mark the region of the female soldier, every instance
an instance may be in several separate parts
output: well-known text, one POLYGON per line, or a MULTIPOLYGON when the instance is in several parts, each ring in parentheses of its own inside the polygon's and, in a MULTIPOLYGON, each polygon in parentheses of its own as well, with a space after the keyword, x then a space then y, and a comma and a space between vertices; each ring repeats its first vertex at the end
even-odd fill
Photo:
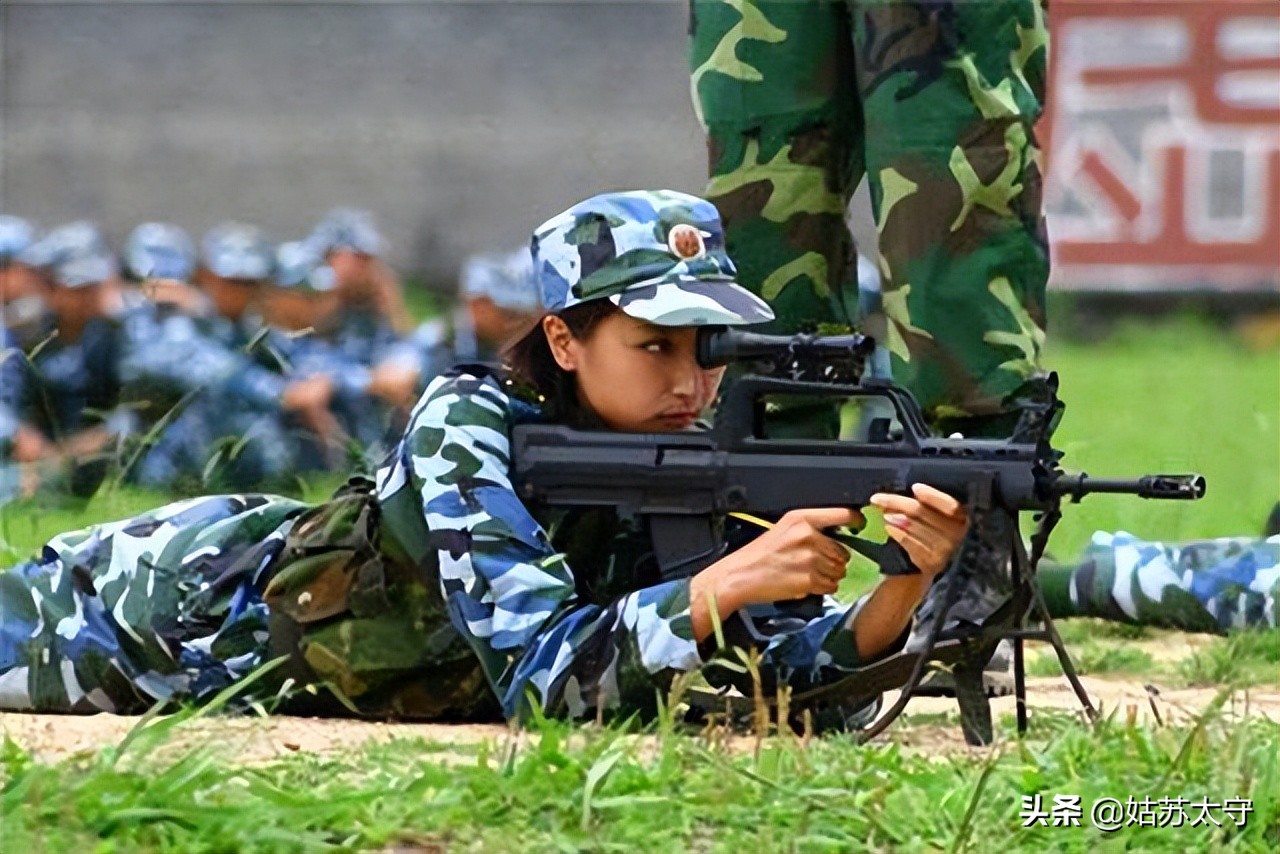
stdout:
MULTIPOLYGON (((713 628, 712 608, 722 620, 741 607, 834 592, 845 571, 847 551, 819 530, 858 522, 858 511, 842 508, 802 510, 689 580, 653 584, 634 562, 644 534, 597 512, 553 514, 521 504, 509 481, 509 430, 519 422, 540 417, 625 431, 686 430, 715 396, 723 372, 698 368, 693 349, 695 326, 768 320, 769 308, 734 283, 715 209, 700 199, 672 192, 605 194, 576 206, 537 230, 534 246, 549 314, 516 349, 518 378, 461 373, 435 380, 422 397, 400 444, 379 472, 376 487, 352 486, 319 507, 263 495, 206 497, 173 504, 135 518, 56 537, 39 557, 0 576, 0 708, 70 711, 137 711, 161 700, 201 700, 279 654, 289 655, 288 674, 330 684, 361 713, 410 717, 453 717, 520 712, 530 697, 550 714, 592 714, 597 706, 643 709, 674 674, 700 666, 713 628), (521 389, 521 380, 547 400, 541 408, 521 389)), ((878 496, 921 576, 889 579, 855 606, 830 604, 817 620, 765 622, 764 666, 808 681, 838 675, 900 643, 916 606, 963 536, 964 511, 947 495, 921 488, 914 497, 878 496)))

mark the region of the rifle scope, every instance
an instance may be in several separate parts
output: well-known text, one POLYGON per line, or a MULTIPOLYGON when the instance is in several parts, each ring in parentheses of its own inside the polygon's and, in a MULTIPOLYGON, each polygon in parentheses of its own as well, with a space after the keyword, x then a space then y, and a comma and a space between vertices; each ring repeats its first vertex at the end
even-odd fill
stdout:
POLYGON ((855 358, 864 359, 874 351, 874 339, 856 333, 836 336, 821 336, 805 333, 788 336, 753 333, 722 327, 707 327, 699 330, 697 342, 697 360, 703 368, 719 367, 735 361, 755 359, 775 359, 788 356, 820 361, 855 358))

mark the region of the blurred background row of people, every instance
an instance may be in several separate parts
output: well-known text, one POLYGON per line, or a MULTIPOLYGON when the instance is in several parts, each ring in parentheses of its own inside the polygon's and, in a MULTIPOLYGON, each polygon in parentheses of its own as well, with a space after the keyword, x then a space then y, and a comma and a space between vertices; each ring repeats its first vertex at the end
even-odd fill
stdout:
POLYGON ((375 464, 428 380, 457 362, 494 361, 502 339, 539 312, 539 300, 527 249, 473 256, 459 273, 459 300, 454 310, 416 324, 406 306, 401 280, 383 260, 385 242, 368 211, 333 210, 303 239, 276 243, 256 226, 230 221, 211 229, 197 245, 182 228, 152 221, 137 226, 117 252, 90 221, 73 222, 42 232, 21 217, 0 214, 0 302, 4 323, 0 360, 0 500, 55 487, 77 496, 90 495, 108 478, 159 488, 209 487, 237 490, 289 490, 303 473, 356 471, 375 464))

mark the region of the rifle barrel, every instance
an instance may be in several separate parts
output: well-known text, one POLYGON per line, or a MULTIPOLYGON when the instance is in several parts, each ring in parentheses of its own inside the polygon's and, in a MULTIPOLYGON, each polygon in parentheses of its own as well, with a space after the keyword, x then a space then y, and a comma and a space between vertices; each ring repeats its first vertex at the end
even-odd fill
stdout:
POLYGON ((1061 476, 1056 482, 1054 489, 1057 494, 1078 501, 1086 495, 1093 493, 1130 494, 1145 498, 1171 500, 1196 500, 1204 496, 1206 489, 1206 482, 1203 476, 1196 474, 1171 475, 1167 474, 1147 475, 1133 479, 1119 479, 1093 478, 1084 473, 1061 476))

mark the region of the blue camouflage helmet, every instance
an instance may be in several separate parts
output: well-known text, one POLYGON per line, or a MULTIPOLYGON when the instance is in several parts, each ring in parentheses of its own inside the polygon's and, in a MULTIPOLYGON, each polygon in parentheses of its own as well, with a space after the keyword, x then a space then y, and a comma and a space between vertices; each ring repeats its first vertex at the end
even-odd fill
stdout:
POLYGON ((308 241, 324 253, 340 250, 350 250, 361 254, 374 256, 381 255, 385 250, 385 242, 376 227, 371 213, 363 210, 339 208, 330 211, 318 225, 308 241))
POLYGON ((0 265, 7 265, 13 261, 35 241, 35 229, 28 221, 19 217, 10 215, 0 215, 0 265))
POLYGON ((325 293, 333 290, 336 283, 336 277, 332 268, 327 265, 315 246, 307 241, 290 241, 280 245, 276 252, 276 268, 274 282, 277 287, 312 294, 325 293))
POLYGON ((528 247, 523 247, 513 252, 473 255, 464 262, 460 276, 460 292, 464 299, 487 297, 498 307, 506 310, 527 313, 537 312, 541 305, 539 285, 533 274, 532 258, 528 247))
POLYGON ((178 226, 169 223, 147 222, 137 226, 127 238, 124 256, 125 267, 132 276, 140 280, 153 279, 169 279, 187 282, 193 277, 196 260, 194 244, 188 234, 178 226))
POLYGON ((774 314, 765 302, 735 282, 736 268, 725 252, 723 227, 715 206, 700 198, 671 190, 610 192, 587 199, 541 225, 534 231, 532 247, 535 271, 546 310, 559 311, 593 299, 607 298, 631 316, 662 326, 731 325, 753 324, 773 320, 774 314))
POLYGON ((263 280, 272 277, 275 259, 273 246, 262 230, 254 226, 233 222, 227 222, 214 227, 204 237, 202 247, 204 264, 210 272, 222 278, 241 280, 263 280))

